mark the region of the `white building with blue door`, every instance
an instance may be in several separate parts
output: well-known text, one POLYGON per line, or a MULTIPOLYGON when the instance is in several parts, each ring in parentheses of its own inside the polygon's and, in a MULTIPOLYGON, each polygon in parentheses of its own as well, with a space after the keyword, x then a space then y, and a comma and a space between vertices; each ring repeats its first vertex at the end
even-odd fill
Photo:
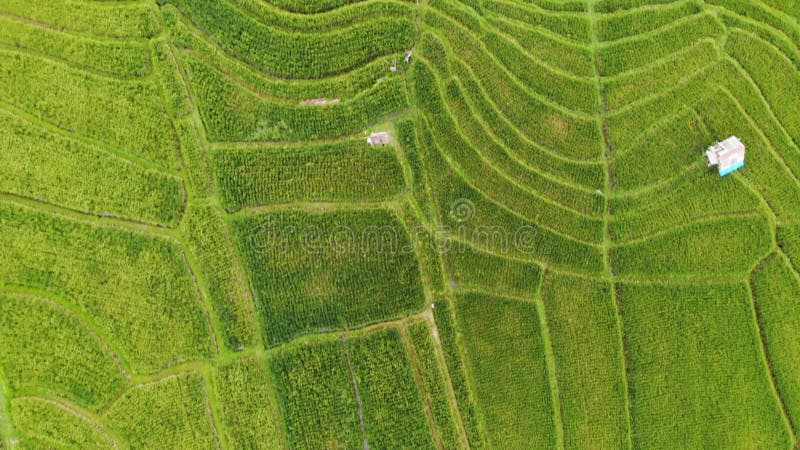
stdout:
POLYGON ((739 169, 744 166, 745 158, 745 145, 735 136, 731 136, 723 141, 719 142, 709 147, 705 153, 709 167, 714 166, 718 166, 719 175, 724 176, 739 169))

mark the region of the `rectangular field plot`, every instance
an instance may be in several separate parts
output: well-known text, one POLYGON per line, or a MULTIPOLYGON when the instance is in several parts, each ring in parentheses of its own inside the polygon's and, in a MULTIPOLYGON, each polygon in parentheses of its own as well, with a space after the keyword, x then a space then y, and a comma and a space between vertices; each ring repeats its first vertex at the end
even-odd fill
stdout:
POLYGON ((178 178, 144 167, 80 142, 47 131, 5 110, 0 110, 0 146, 4 150, 0 154, 0 191, 7 192, 70 208, 95 214, 105 214, 154 224, 171 225, 177 222, 183 201, 184 193, 182 183, 178 178))
POLYGON ((566 448, 622 448, 626 446, 626 439, 629 429, 627 417, 625 375, 623 361, 621 331, 615 317, 616 312, 610 283, 595 282, 580 278, 548 272, 543 281, 542 296, 553 350, 556 376, 558 385, 566 448))
POLYGON ((789 430, 781 414, 780 405, 771 385, 746 284, 733 285, 624 285, 619 286, 622 320, 628 361, 634 448, 791 448, 789 430))
POLYGON ((221 406, 221 416, 219 420, 223 425, 222 439, 232 448, 265 449, 277 449, 283 447, 281 426, 272 394, 272 384, 269 371, 265 362, 259 358, 250 358, 235 361, 219 367, 215 376, 216 396, 221 406))
POLYGON ((751 281, 757 315, 772 373, 795 432, 800 431, 800 341, 798 337, 800 333, 800 277, 781 254, 771 256, 760 265, 753 274, 751 281))
POLYGON ((468 377, 474 393, 478 417, 491 447, 509 449, 554 448, 556 440, 554 414, 542 335, 536 304, 485 295, 470 294, 458 296, 455 305, 458 328, 461 333, 468 377))
POLYGON ((158 381, 138 386, 127 392, 113 404, 103 414, 104 419, 125 439, 131 448, 153 448, 176 449, 180 448, 207 449, 220 448, 212 424, 202 377, 194 373, 185 373, 168 377, 158 381))
POLYGON ((413 374, 411 364, 398 329, 388 329, 350 340, 345 343, 363 407, 366 435, 370 448, 396 448, 433 449, 431 433, 423 408, 423 403, 418 386, 413 374))
POLYGON ((209 327, 197 289, 189 272, 181 248, 174 242, 112 227, 92 225, 39 212, 11 204, 0 203, 0 245, 4 255, 0 262, 0 278, 2 284, 31 287, 60 297, 86 315, 100 333, 110 339, 109 343, 133 372, 151 373, 181 362, 210 356, 213 350, 209 327))
POLYGON ((421 309, 424 299, 418 264, 406 230, 395 215, 385 210, 370 209, 366 210, 346 210, 324 213, 286 210, 251 216, 239 216, 234 223, 235 233, 251 279, 263 325, 267 346, 275 345, 305 333, 351 327, 402 316, 421 309))
POLYGON ((333 143, 319 144, 305 144, 291 147, 225 148, 217 149, 212 153, 211 162, 224 206, 229 210, 237 210, 243 207, 301 201, 346 201, 357 202, 385 200, 400 193, 404 186, 402 170, 393 147, 371 148, 363 139, 351 139, 333 143))
POLYGON ((372 448, 433 448, 420 394, 398 330, 387 329, 343 340, 315 340, 290 348, 282 349, 270 360, 291 449, 366 448, 365 442, 372 448))

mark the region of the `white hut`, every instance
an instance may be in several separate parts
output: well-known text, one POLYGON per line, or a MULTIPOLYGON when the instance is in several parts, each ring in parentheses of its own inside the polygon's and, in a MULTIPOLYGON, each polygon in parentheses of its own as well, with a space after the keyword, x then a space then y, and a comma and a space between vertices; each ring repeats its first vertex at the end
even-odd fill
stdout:
POLYGON ((745 145, 735 136, 731 136, 723 141, 719 142, 709 147, 705 153, 709 167, 717 165, 720 176, 724 176, 739 169, 744 166, 745 154, 745 145))
POLYGON ((372 146, 379 146, 388 145, 390 141, 390 137, 389 133, 385 132, 378 132, 370 134, 367 138, 367 142, 372 146))

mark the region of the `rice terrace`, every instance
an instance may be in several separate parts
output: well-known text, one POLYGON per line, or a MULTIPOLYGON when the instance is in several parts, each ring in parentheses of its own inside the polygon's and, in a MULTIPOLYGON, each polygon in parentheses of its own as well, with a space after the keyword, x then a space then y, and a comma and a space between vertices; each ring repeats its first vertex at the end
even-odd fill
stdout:
POLYGON ((800 433, 800 0, 0 0, 0 449, 798 449, 800 433))

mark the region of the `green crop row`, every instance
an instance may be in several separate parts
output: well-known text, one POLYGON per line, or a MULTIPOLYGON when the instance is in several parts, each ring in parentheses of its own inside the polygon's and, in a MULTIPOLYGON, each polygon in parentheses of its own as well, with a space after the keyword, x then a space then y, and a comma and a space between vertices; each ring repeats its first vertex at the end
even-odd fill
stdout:
POLYGON ((270 0, 271 3, 287 11, 306 14, 313 13, 321 13, 334 10, 351 4, 360 2, 365 0, 317 0, 313 2, 309 2, 304 0, 270 0))
POLYGON ((530 28, 543 28, 562 37, 581 43, 586 43, 590 42, 591 25, 587 15, 545 11, 537 8, 533 8, 523 3, 503 0, 484 1, 484 7, 486 11, 501 17, 513 19, 523 22, 530 28))
POLYGON ((468 384, 464 365, 459 348, 458 334, 453 313, 447 301, 437 301, 434 305, 434 312, 435 322, 445 359, 446 366, 455 395, 462 423, 466 433, 470 448, 485 448, 486 444, 479 429, 478 420, 472 393, 468 384))
POLYGON ((177 143, 162 104, 158 85, 150 79, 139 81, 122 81, 90 74, 62 64, 13 51, 1 50, 0 55, 0 82, 5 88, 0 94, 0 98, 66 130, 114 145, 131 153, 167 167, 178 167, 177 143))
POLYGON ((444 291, 444 280, 440 252, 440 244, 435 232, 430 229, 417 214, 412 203, 406 201, 400 208, 398 212, 400 218, 409 234, 413 246, 416 254, 416 258, 419 263, 422 280, 425 286, 429 288, 432 293, 439 293, 444 291))
POLYGON ((260 344, 255 305, 244 270, 240 265, 234 241, 221 214, 214 208, 209 206, 190 206, 184 216, 182 223, 182 232, 187 249, 198 262, 215 313, 222 326, 223 339, 229 349, 235 350, 241 347, 260 344))
POLYGON ((196 124, 192 117, 185 117, 174 122, 175 127, 181 150, 182 162, 185 166, 186 170, 184 178, 188 186, 190 196, 198 198, 206 197, 213 191, 212 178, 206 157, 205 145, 201 140, 198 128, 201 125, 196 124))
POLYGON ((526 189, 547 200, 575 212, 590 216, 597 216, 603 213, 605 206, 602 196, 577 189, 571 186, 543 175, 538 168, 533 168, 525 164, 508 148, 498 142, 486 125, 478 121, 477 116, 467 101, 467 91, 464 86, 452 79, 445 84, 445 94, 452 113, 461 130, 480 152, 481 157, 488 160, 485 164, 489 164, 526 189))
POLYGON ((790 225, 779 226, 777 232, 777 241, 780 248, 789 258, 795 270, 800 271, 800 224, 790 225))
MULTIPOLYGON (((659 125, 668 121, 671 117, 679 115, 689 107, 708 98, 719 96, 717 89, 718 83, 730 75, 728 71, 733 68, 725 60, 721 60, 718 64, 705 71, 691 75, 687 78, 679 81, 671 90, 659 93, 647 98, 631 107, 611 112, 606 118, 609 142, 612 149, 624 149, 640 143, 646 137, 647 133, 657 129, 659 125)), ((731 134, 719 137, 723 139, 731 134)))
POLYGON ((273 404, 270 373, 265 363, 256 357, 228 363, 219 367, 215 379, 217 398, 221 407, 220 422, 224 431, 223 436, 228 445, 236 448, 259 449, 282 449, 282 429, 273 404))
POLYGON ((225 49, 240 59, 269 74, 285 78, 315 78, 348 71, 386 54, 403 51, 412 45, 416 30, 411 18, 380 18, 334 31, 315 33, 302 33, 288 32, 261 24, 223 0, 202 0, 198 1, 170 0, 189 16, 196 26, 210 34, 225 49))
POLYGON ((67 33, 62 33, 43 27, 37 26, 0 16, 0 43, 33 51, 64 60, 79 67, 83 67, 116 76, 129 77, 145 76, 151 72, 148 48, 144 43, 138 42, 107 40, 96 40, 67 33))
POLYGON ((426 122, 421 121, 419 135, 425 169, 430 176, 433 193, 440 212, 440 221, 447 235, 454 235, 479 248, 487 249, 501 255, 533 260, 581 272, 597 273, 602 270, 602 256, 599 248, 576 241, 537 226, 523 219, 489 199, 474 187, 465 182, 443 158, 426 122), (473 214, 465 221, 453 216, 454 205, 469 203, 473 214))
POLYGON ((64 0, 56 2, 48 0, 4 0, 0 6, 0 11, 12 16, 20 17, 47 24, 57 29, 64 29, 72 31, 85 32, 103 36, 123 38, 151 37, 158 33, 159 27, 156 10, 151 3, 141 2, 129 2, 122 4, 103 2, 88 2, 80 0, 64 0))
POLYGON ((462 448, 456 420, 452 411, 445 377, 438 362, 430 325, 426 322, 418 322, 408 326, 408 334, 413 346, 422 379, 422 387, 426 395, 443 450, 451 450, 462 448))
POLYGON ((757 447, 772 448, 787 448, 792 446, 790 431, 784 425, 779 404, 772 388, 759 339, 748 291, 744 283, 723 285, 705 284, 700 285, 626 284, 619 285, 621 317, 625 339, 633 432, 633 445, 637 448, 679 448, 736 447, 746 441, 757 447))
POLYGON ((697 222, 669 230, 640 242, 622 245, 612 248, 610 254, 612 265, 620 277, 653 277, 668 278, 672 276, 695 276, 736 277, 748 272, 755 262, 768 253, 772 244, 770 227, 767 221, 759 217, 740 217, 718 218, 702 222, 697 222))
POLYGON ((628 9, 632 9, 638 7, 652 7, 658 5, 662 5, 670 3, 673 3, 673 0, 597 0, 594 6, 595 12, 609 13, 618 12, 628 9))
POLYGON ((203 38, 199 32, 184 24, 175 8, 170 5, 162 9, 163 21, 170 34, 171 40, 176 47, 195 51, 213 66, 223 68, 228 77, 239 80, 270 96, 297 101, 320 98, 345 100, 369 89, 381 78, 399 76, 390 72, 389 67, 398 55, 390 55, 366 64, 346 73, 320 79, 306 80, 289 80, 273 78, 226 54, 222 49, 203 38))
POLYGON ((121 390, 125 385, 125 379, 107 350, 79 319, 51 300, 26 295, 2 294, 0 298, 0 362, 10 389, 17 395, 29 392, 45 392, 68 398, 87 407, 94 407, 121 390))
POLYGON ((598 157, 601 151, 602 139, 596 121, 585 117, 569 116, 535 96, 495 61, 487 57, 487 52, 481 43, 470 33, 451 19, 431 9, 427 11, 424 17, 426 24, 442 33, 452 51, 471 68, 483 89, 503 114, 530 139, 545 147, 551 148, 567 157, 578 159, 589 159, 598 157))
POLYGON ((410 169, 410 184, 414 199, 420 208, 425 219, 429 223, 434 223, 434 218, 436 214, 435 207, 431 202, 427 180, 423 167, 415 129, 415 125, 412 119, 405 118, 395 122, 395 127, 399 144, 410 169))
POLYGON ((629 430, 626 405, 626 378, 621 333, 617 319, 611 284, 548 272, 545 276, 542 288, 542 298, 552 349, 563 423, 565 448, 580 448, 592 445, 598 448, 625 448, 629 430))
POLYGON ((0 247, 4 247, 4 257, 0 262, 0 278, 5 284, 27 286, 54 294, 87 317, 100 334, 113 340, 110 344, 134 372, 154 372, 181 362, 209 356, 212 350, 207 321, 200 306, 201 302, 181 250, 176 243, 111 227, 90 225, 4 203, 0 205, 0 247))
POLYGON ((782 166, 782 160, 789 158, 792 152, 783 150, 788 147, 779 147, 764 139, 765 127, 756 127, 748 116, 742 110, 737 101, 748 101, 748 98, 756 94, 749 90, 740 89, 734 99, 733 94, 726 91, 719 91, 717 95, 710 97, 696 108, 714 137, 718 139, 736 134, 749 149, 746 159, 746 170, 741 173, 760 194, 780 220, 794 220, 800 216, 800 203, 796 201, 800 196, 800 186, 791 172, 782 166))
POLYGON ((416 14, 414 5, 408 1, 384 0, 361 1, 319 14, 291 14, 278 8, 274 4, 255 0, 228 0, 233 4, 252 15, 265 25, 300 31, 307 31, 318 32, 330 30, 356 23, 383 17, 400 17, 411 18, 416 14))
POLYGON ((218 141, 307 140, 340 136, 360 131, 381 118, 406 107, 407 102, 404 84, 401 78, 394 77, 380 82, 360 95, 346 102, 326 105, 301 105, 265 98, 230 80, 216 69, 193 57, 188 56, 184 59, 191 73, 190 80, 210 140, 218 141))
POLYGON ((230 211, 252 206, 303 201, 346 201, 353 202, 378 201, 391 198, 403 190, 404 184, 403 174, 394 147, 371 148, 363 139, 351 139, 324 144, 306 144, 288 147, 230 148, 216 149, 211 155, 211 163, 223 204, 230 211))
POLYGON ((82 143, 47 131, 17 117, 6 111, 0 111, 0 146, 5 149, 0 155, 0 190, 94 214, 105 214, 162 225, 170 225, 176 223, 182 207, 184 194, 180 179, 135 164, 82 143))
POLYGON ((591 79, 568 76, 557 72, 548 66, 531 57, 532 53, 525 53, 526 49, 513 44, 503 35, 494 31, 487 32, 483 40, 488 50, 529 89, 569 109, 591 114, 597 112, 599 105, 595 84, 591 79))
POLYGON ((634 189, 663 182, 692 166, 705 161, 702 154, 714 141, 707 136, 697 116, 690 111, 681 111, 666 124, 658 124, 656 128, 648 132, 640 139, 626 148, 624 153, 615 159, 613 165, 617 190, 634 189), (647 154, 646 159, 641 156, 647 154), (652 163, 658 161, 657 165, 652 163))
MULTIPOLYGON (((438 83, 433 74, 424 74, 424 71, 431 71, 428 65, 417 61, 414 84, 419 106, 424 109, 430 122, 434 140, 450 159, 454 167, 460 167, 465 179, 488 197, 529 221, 557 230, 563 230, 565 234, 586 242, 598 242, 601 238, 602 227, 599 219, 593 219, 545 201, 539 197, 525 190, 525 186, 508 180, 504 175, 484 161, 479 151, 471 142, 467 141, 457 128, 458 124, 453 119, 438 92, 438 83)), ((453 87, 459 90, 458 86, 448 83, 447 87, 448 91, 453 87)), ((454 95, 460 96, 460 91, 454 95)))
POLYGON ((541 280, 542 268, 534 263, 515 260, 494 255, 478 250, 466 245, 454 242, 446 246, 444 257, 451 285, 457 290, 465 290, 476 289, 486 292, 507 294, 534 299, 537 295, 541 280))
POLYGON ((607 14, 599 15, 596 26, 599 41, 611 41, 652 31, 669 25, 685 17, 700 13, 703 9, 698 0, 691 0, 686 2, 678 2, 658 8, 651 8, 625 11, 614 14, 607 14))
POLYGON ((716 38, 725 33, 724 26, 719 19, 711 14, 702 13, 676 22, 669 26, 647 34, 641 34, 631 38, 604 44, 598 49, 600 75, 610 76, 645 66, 666 57, 687 47, 704 38, 716 38))
POLYGON ((118 444, 97 429, 98 425, 91 422, 66 407, 51 401, 28 397, 14 398, 11 402, 11 410, 16 428, 22 431, 24 436, 20 441, 21 448, 46 448, 53 446, 61 448, 106 449, 118 444))
POLYGON ((800 42, 800 27, 797 26, 797 17, 792 18, 782 16, 769 9, 764 3, 767 2, 783 2, 792 0, 765 0, 761 1, 755 0, 704 0, 706 4, 720 7, 739 16, 762 24, 787 36, 796 43, 800 42))
POLYGON ((192 106, 188 98, 188 92, 183 82, 183 78, 174 55, 167 41, 162 39, 151 41, 151 50, 154 73, 160 83, 165 106, 170 115, 174 120, 189 115, 192 111, 192 106))
MULTIPOLYGON (((735 58, 743 67, 758 86, 761 92, 767 100, 772 111, 795 143, 795 150, 800 144, 800 92, 796 89, 786 89, 787 86, 800 86, 800 71, 796 65, 773 46, 752 34, 733 30, 729 35, 725 45, 725 51, 735 58)), ((796 175, 800 176, 799 166, 796 175)))
POLYGON ((291 348, 283 348, 270 358, 269 364, 275 378, 278 397, 288 433, 290 449, 362 448, 433 448, 432 439, 423 409, 422 399, 412 371, 411 364, 398 330, 390 328, 346 339, 315 339, 291 348))
POLYGON ((203 379, 198 373, 184 373, 165 378, 155 382, 134 387, 113 403, 103 414, 103 418, 125 439, 131 448, 180 448, 211 449, 218 448, 217 438, 211 422, 203 379))
POLYGON ((356 381, 363 412, 365 436, 370 448, 383 449, 397 448, 434 449, 431 433, 423 408, 423 403, 418 385, 413 374, 410 360, 403 344, 400 333, 395 327, 372 333, 346 342, 351 362, 353 375, 356 381))
POLYGON ((703 39, 687 48, 653 64, 640 71, 630 72, 611 78, 602 79, 603 99, 609 110, 615 110, 623 108, 630 104, 659 93, 671 90, 685 78, 697 75, 701 70, 706 70, 712 65, 718 63, 722 55, 713 40, 703 39))
POLYGON ((342 344, 334 339, 301 346, 291 349, 283 348, 275 355, 270 358, 269 365, 276 381, 277 396, 288 436, 289 445, 292 450, 319 449, 349 449, 364 448, 363 437, 359 427, 359 406, 356 401, 353 383, 342 344))
POLYGON ((542 147, 524 139, 508 120, 500 113, 484 94, 479 84, 466 65, 459 61, 455 61, 452 65, 452 70, 463 86, 463 93, 478 114, 491 130, 497 141, 504 144, 504 147, 514 154, 515 159, 519 159, 524 164, 541 173, 545 173, 557 180, 562 180, 588 188, 594 189, 604 184, 604 166, 600 163, 578 163, 557 157, 546 151, 542 147))
POLYGON ((753 81, 753 77, 749 74, 739 65, 735 63, 730 64, 737 73, 737 76, 728 76, 720 84, 728 91, 727 100, 739 104, 738 108, 746 113, 747 117, 767 140, 772 148, 776 150, 776 157, 779 161, 779 165, 785 165, 796 179, 800 177, 800 148, 792 139, 790 133, 795 133, 784 128, 779 120, 777 120, 768 102, 764 97, 758 84, 753 81), (783 151, 783 149, 794 149, 799 151, 783 151))
POLYGON ((531 302, 524 302, 480 294, 458 295, 455 305, 458 328, 461 333, 465 357, 465 363, 489 446, 493 448, 552 448, 556 447, 554 414, 543 341, 536 305, 531 302))
POLYGON ((800 342, 796 338, 800 330, 800 276, 792 268, 788 261, 778 253, 762 262, 753 274, 751 280, 755 307, 771 370, 776 382, 776 387, 787 410, 786 412, 797 433, 800 422, 800 342))
POLYGON ((759 197, 745 184, 733 177, 719 178, 716 168, 707 169, 704 164, 699 163, 676 179, 640 194, 616 198, 613 202, 614 215, 609 225, 611 233, 618 242, 640 239, 658 232, 706 218, 716 216, 751 214, 755 211, 763 211, 763 204, 759 197))
POLYGON ((518 22, 502 18, 491 18, 490 22, 493 29, 504 33, 514 39, 530 53, 535 55, 548 66, 572 73, 577 76, 590 77, 594 75, 594 64, 591 53, 586 47, 565 42, 536 28, 526 26, 518 22))
POLYGON ((325 213, 290 210, 237 218, 233 224, 239 247, 252 283, 263 325, 267 346, 277 345, 298 335, 316 331, 354 327, 405 315, 420 310, 424 301, 419 269, 407 232, 395 215, 381 208, 350 211, 343 210, 325 213))

